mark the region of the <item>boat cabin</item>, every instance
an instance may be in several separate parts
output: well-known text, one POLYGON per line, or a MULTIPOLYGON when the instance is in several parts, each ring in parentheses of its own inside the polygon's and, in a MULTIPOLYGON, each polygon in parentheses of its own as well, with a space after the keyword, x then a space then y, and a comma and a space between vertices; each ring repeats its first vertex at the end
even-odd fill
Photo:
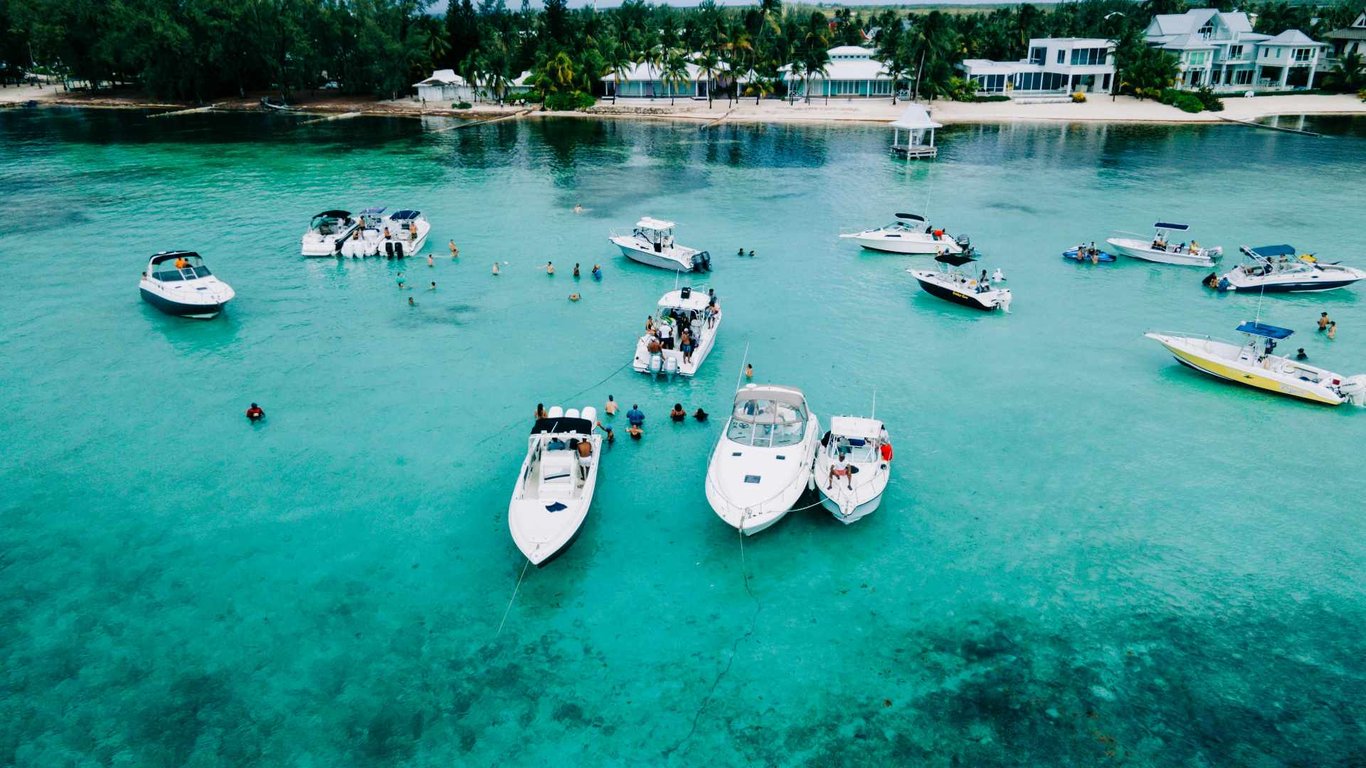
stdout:
POLYGON ((311 220, 310 229, 323 236, 330 236, 345 233, 356 224, 350 212, 342 210, 329 210, 316 215, 311 220))
POLYGON ((579 417, 577 411, 571 410, 572 415, 557 415, 536 420, 531 431, 531 437, 539 443, 528 470, 532 476, 525 479, 535 481, 538 498, 571 497, 578 492, 579 481, 583 479, 583 465, 577 453, 578 443, 589 439, 594 426, 592 420, 579 417))
MULTIPOLYGON (((1171 246, 1168 239, 1168 232, 1185 232, 1189 230, 1189 225, 1184 224, 1158 221, 1153 225, 1155 232, 1151 247, 1158 251, 1177 251, 1184 250, 1184 248, 1171 246)), ((1192 251, 1196 245, 1191 243, 1192 251)), ((1182 246, 1187 245, 1182 242, 1182 246)))
POLYGON ((384 214, 386 207, 372 207, 362 210, 358 215, 360 225, 362 229, 379 229, 383 227, 384 214))
POLYGON ((203 265, 201 256, 195 252, 185 251, 171 251, 157 254, 150 259, 146 275, 149 279, 161 282, 172 282, 194 280, 211 276, 209 269, 203 265))
POLYGON ((1289 338, 1295 331, 1266 324, 1254 320, 1241 323, 1235 330, 1246 335, 1249 339, 1239 359, 1246 360, 1255 355, 1258 362, 1262 361, 1276 349, 1276 342, 1289 338))
POLYGON ((831 457, 843 453, 852 463, 871 463, 881 460, 879 450, 883 432, 883 424, 879 420, 866 418, 837 416, 831 419, 828 445, 826 447, 831 457))
POLYGON ((655 252, 659 253, 674 246, 673 230, 676 226, 674 222, 654 219, 650 217, 644 217, 636 223, 633 235, 651 244, 655 252))
POLYGON ((800 443, 805 435, 808 413, 805 399, 799 392, 780 387, 749 385, 737 394, 731 420, 727 427, 726 439, 744 445, 767 448, 792 446, 800 443))

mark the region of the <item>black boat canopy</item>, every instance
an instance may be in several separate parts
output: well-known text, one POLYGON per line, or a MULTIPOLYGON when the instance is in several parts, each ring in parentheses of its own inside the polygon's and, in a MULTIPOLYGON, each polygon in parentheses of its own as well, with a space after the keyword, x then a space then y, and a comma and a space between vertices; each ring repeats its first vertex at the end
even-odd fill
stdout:
POLYGON ((313 218, 328 217, 342 219, 348 219, 351 215, 349 211, 339 210, 329 210, 318 214, 313 218))
POLYGON ((922 222, 925 222, 925 218, 916 214, 906 213, 895 213, 896 217, 899 219, 903 219, 922 222))
POLYGON ((960 266, 975 261, 974 257, 964 254, 949 254, 947 253, 936 256, 935 261, 955 266, 960 266))
POLYGON ((200 259, 200 255, 195 252, 189 251, 169 251, 159 253, 153 256, 149 262, 153 266, 182 257, 189 259, 189 258, 200 259))
POLYGON ((1154 224, 1154 228, 1164 230, 1168 230, 1185 231, 1189 229, 1189 226, 1185 224, 1162 222, 1160 221, 1154 224))
POLYGON ((570 433, 588 435, 592 433, 593 425, 589 420, 575 417, 554 417, 537 419, 530 433, 534 435, 547 433, 566 434, 570 433))
POLYGON ((420 211, 405 209, 396 212, 390 216, 391 219, 397 221, 405 221, 411 219, 415 219, 420 215, 420 211))

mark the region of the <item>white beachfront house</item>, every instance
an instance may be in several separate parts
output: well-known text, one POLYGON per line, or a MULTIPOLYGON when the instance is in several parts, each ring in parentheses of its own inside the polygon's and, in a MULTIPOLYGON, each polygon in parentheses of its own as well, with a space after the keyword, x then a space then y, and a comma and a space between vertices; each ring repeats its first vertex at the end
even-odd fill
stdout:
POLYGON ((1353 22, 1350 26, 1328 32, 1324 37, 1328 39, 1332 49, 1330 54, 1335 60, 1354 53, 1366 56, 1366 12, 1362 12, 1353 22))
POLYGON ((979 94, 1020 94, 1093 92, 1109 93, 1114 86, 1114 41, 1096 38, 1034 38, 1029 41, 1028 57, 1019 61, 1003 62, 980 59, 966 59, 958 65, 965 78, 975 82, 979 94))
POLYGON ((1180 75, 1176 87, 1190 89, 1206 87, 1216 90, 1288 90, 1308 88, 1313 80, 1324 44, 1311 39, 1298 30, 1287 30, 1275 36, 1254 32, 1252 22, 1244 12, 1223 12, 1210 8, 1191 9, 1183 14, 1161 14, 1153 17, 1145 32, 1147 43, 1178 56, 1180 75))
POLYGON ((429 77, 415 84, 418 99, 425 102, 453 102, 464 101, 469 102, 475 99, 475 89, 463 78, 450 69, 437 70, 429 77))
POLYGON ((620 78, 615 72, 599 78, 604 85, 604 93, 606 98, 649 98, 658 99, 679 98, 706 99, 711 91, 723 88, 729 83, 726 65, 718 65, 718 71, 714 73, 716 82, 713 89, 712 77, 693 61, 699 57, 695 52, 688 57, 686 78, 678 82, 665 82, 661 67, 647 62, 639 62, 631 65, 620 78))
POLYGON ((858 46, 840 46, 827 50, 830 61, 824 73, 813 73, 810 84, 806 83, 806 73, 799 68, 785 66, 780 69, 780 74, 789 91, 790 96, 795 99, 807 98, 808 84, 811 98, 891 98, 895 86, 882 61, 874 57, 870 49, 858 46))

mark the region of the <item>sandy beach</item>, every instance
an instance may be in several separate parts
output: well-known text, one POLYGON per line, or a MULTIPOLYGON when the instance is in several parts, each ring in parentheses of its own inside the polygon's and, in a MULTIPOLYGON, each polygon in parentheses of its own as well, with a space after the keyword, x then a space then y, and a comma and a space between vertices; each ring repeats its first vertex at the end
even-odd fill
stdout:
MULTIPOLYGON (((385 101, 337 95, 299 96, 295 107, 303 113, 405 116, 442 115, 484 120, 507 116, 568 116, 635 119, 691 120, 706 123, 773 123, 844 122, 883 123, 892 121, 907 107, 905 102, 892 103, 889 99, 854 99, 789 103, 775 99, 728 101, 680 100, 671 105, 667 100, 622 99, 615 103, 605 99, 584 112, 549 112, 530 106, 478 104, 467 110, 433 108, 412 98, 385 101)), ((1276 115, 1366 115, 1366 103, 1351 94, 1296 94, 1254 97, 1226 96, 1223 112, 1186 113, 1167 105, 1126 96, 1112 97, 1097 95, 1082 103, 1025 103, 1014 101, 969 103, 940 100, 924 103, 934 120, 944 124, 1051 121, 1075 122, 1210 123, 1225 121, 1252 121, 1276 115)), ((205 106, 152 100, 135 93, 66 91, 58 86, 0 88, 0 108, 35 101, 41 104, 103 108, 144 108, 185 109, 205 106)), ((212 107, 226 111, 259 110, 259 94, 215 102, 212 107)))

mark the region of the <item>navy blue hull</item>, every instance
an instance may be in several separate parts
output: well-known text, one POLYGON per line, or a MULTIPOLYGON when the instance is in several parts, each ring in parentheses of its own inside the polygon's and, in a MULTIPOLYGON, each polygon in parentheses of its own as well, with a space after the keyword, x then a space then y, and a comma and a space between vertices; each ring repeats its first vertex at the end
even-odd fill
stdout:
POLYGON ((1357 280, 1341 280, 1339 281, 1321 281, 1281 284, 1242 288, 1236 292, 1252 293, 1256 292, 1277 293, 1306 292, 1317 292, 1338 289, 1354 284, 1357 280))
POLYGON ((180 317, 195 316, 211 317, 217 315, 223 308, 224 304, 196 305, 189 305, 171 301, 140 287, 140 292, 143 299, 161 311, 167 314, 180 317))
POLYGON ((926 292, 939 298, 983 311, 993 311, 996 307, 986 306, 973 297, 928 281, 916 278, 920 285, 926 292))

